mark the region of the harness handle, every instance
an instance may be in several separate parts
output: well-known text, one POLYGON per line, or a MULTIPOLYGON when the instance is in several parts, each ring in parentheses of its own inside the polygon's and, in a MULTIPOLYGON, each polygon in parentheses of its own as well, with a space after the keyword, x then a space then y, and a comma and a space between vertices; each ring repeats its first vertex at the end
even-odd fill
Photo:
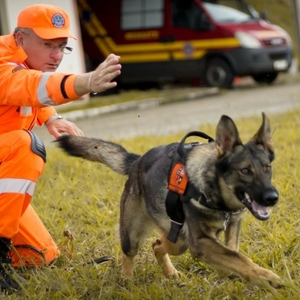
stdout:
POLYGON ((184 136, 182 140, 178 146, 177 151, 180 156, 183 157, 185 156, 185 151, 186 153, 184 146, 185 142, 188 137, 195 136, 209 140, 207 141, 210 142, 214 142, 214 139, 208 135, 202 132, 198 131, 191 131, 184 136))

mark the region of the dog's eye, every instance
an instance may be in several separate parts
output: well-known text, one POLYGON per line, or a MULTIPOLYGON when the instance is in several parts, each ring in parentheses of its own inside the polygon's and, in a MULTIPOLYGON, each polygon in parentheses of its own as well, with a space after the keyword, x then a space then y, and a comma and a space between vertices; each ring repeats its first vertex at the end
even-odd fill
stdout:
POLYGON ((245 175, 250 175, 252 173, 250 169, 248 168, 244 168, 240 170, 241 173, 245 175))

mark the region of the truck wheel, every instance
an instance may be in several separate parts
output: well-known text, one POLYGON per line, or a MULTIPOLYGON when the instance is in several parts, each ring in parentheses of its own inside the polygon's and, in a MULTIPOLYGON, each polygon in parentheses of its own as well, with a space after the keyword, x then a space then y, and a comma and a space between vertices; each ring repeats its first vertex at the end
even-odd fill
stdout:
POLYGON ((231 88, 233 83, 234 78, 234 74, 228 62, 223 59, 219 58, 216 58, 209 61, 208 61, 205 72, 205 83, 209 86, 213 87, 226 88, 231 88))
POLYGON ((272 72, 270 73, 265 73, 253 75, 252 78, 258 83, 262 84, 264 83, 269 84, 273 83, 276 79, 278 75, 278 73, 276 72, 272 72))

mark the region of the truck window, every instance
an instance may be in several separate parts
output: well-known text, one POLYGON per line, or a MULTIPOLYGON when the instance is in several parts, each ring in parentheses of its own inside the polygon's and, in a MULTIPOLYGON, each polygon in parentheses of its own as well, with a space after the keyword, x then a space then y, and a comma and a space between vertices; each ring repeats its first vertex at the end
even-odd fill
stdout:
POLYGON ((174 27, 184 27, 189 28, 195 30, 205 30, 210 29, 210 23, 208 19, 200 8, 197 4, 190 0, 172 0, 172 21, 174 27))
MULTIPOLYGON (((205 8, 214 20, 218 23, 235 23, 246 22, 254 19, 254 18, 250 13, 250 12, 245 9, 244 11, 240 11, 231 7, 223 5, 210 3, 208 2, 204 2, 203 4, 205 8)), ((232 7, 234 2, 234 1, 223 1, 225 4, 230 3, 232 7)))
POLYGON ((163 26, 164 16, 164 9, 163 0, 121 0, 121 30, 131 30, 153 28, 160 28, 163 26))
POLYGON ((244 5, 242 1, 238 0, 205 0, 201 2, 205 2, 213 4, 217 4, 227 6, 233 8, 237 10, 243 11, 243 7, 244 5))
POLYGON ((240 0, 203 0, 202 2, 212 3, 213 4, 217 4, 232 8, 250 15, 252 15, 252 17, 258 18, 258 13, 254 10, 252 6, 247 3, 246 1, 240 0))

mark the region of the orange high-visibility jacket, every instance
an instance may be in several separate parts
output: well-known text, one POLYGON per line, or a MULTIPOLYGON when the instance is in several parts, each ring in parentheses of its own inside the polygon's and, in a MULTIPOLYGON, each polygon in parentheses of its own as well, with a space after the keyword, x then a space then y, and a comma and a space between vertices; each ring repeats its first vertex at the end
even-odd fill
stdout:
POLYGON ((31 130, 35 125, 41 125, 56 112, 53 106, 65 103, 79 98, 74 89, 74 81, 78 75, 74 75, 50 72, 44 72, 28 69, 25 63, 27 56, 22 48, 16 45, 13 34, 10 35, 0 36, 0 129, 0 134, 14 130, 23 129, 27 129, 31 130))
POLYGON ((14 266, 40 264, 38 258, 42 257, 47 264, 52 261, 59 255, 59 249, 30 204, 36 183, 44 168, 44 160, 30 149, 31 137, 27 132, 21 129, 32 130, 35 125, 41 125, 57 111, 53 107, 79 98, 74 89, 74 81, 78 75, 73 75, 58 73, 29 70, 25 62, 27 56, 23 49, 16 45, 13 34, 0 37, 0 163, 0 237, 11 238, 14 247, 11 255, 14 266))

